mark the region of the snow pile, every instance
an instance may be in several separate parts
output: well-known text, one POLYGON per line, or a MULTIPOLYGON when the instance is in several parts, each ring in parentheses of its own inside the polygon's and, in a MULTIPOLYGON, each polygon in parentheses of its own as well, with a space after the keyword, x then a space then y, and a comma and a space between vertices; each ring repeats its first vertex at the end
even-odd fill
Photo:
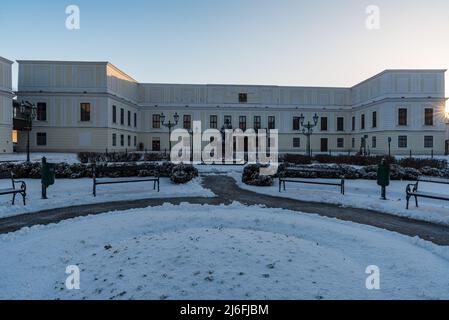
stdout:
POLYGON ((9 259, 0 259, 0 299, 445 299, 449 298, 449 280, 446 273, 449 268, 449 248, 439 247, 430 243, 374 228, 341 221, 276 209, 267 209, 236 204, 217 207, 183 204, 179 206, 166 205, 159 207, 111 213, 65 221, 57 225, 39 226, 0 236, 0 255, 9 259), (72 291, 65 288, 67 265, 78 265, 81 271, 81 289, 72 291), (366 268, 372 265, 379 266, 381 290, 366 290, 366 268))

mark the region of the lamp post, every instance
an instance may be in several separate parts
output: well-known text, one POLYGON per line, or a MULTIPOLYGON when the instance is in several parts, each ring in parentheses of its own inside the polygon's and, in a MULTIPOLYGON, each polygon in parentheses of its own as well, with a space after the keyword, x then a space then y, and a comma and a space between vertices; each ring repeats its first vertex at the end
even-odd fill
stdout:
POLYGON ((313 133, 314 128, 318 125, 319 116, 315 113, 313 117, 313 122, 312 124, 309 120, 306 125, 305 122, 305 118, 303 114, 301 114, 300 118, 300 122, 302 130, 302 134, 306 136, 307 138, 307 152, 309 157, 312 157, 311 146, 311 136, 313 133))
POLYGON ((179 116, 176 112, 174 116, 174 121, 173 123, 170 119, 167 123, 166 120, 166 116, 162 113, 160 116, 161 124, 165 127, 169 129, 169 152, 171 153, 172 146, 171 143, 171 132, 174 127, 178 125, 179 121, 179 116))
POLYGON ((26 102, 22 101, 20 105, 20 111, 21 115, 25 121, 26 122, 26 126, 24 128, 25 131, 27 131, 27 144, 26 148, 27 156, 27 162, 30 162, 30 132, 32 129, 32 123, 33 121, 36 117, 37 111, 35 105, 27 101, 26 102))

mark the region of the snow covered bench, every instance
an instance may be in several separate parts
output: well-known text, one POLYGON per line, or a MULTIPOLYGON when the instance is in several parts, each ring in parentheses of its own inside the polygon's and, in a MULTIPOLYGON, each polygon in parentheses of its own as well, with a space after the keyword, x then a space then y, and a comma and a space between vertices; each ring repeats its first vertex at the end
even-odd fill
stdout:
POLYGON ((14 175, 11 171, 10 173, 4 173, 0 174, 0 179, 10 179, 11 181, 11 188, 1 189, 0 190, 0 196, 3 195, 13 195, 12 205, 14 205, 16 196, 19 194, 22 196, 23 200, 23 204, 26 205, 26 183, 23 181, 16 180, 14 179, 14 175), (17 184, 21 184, 19 188, 15 188, 17 184))
MULTIPOLYGON (((310 179, 306 180, 302 178, 291 178, 284 176, 279 177, 279 192, 282 192, 282 186, 284 191, 286 190, 286 182, 308 184, 320 185, 335 186, 339 186, 341 194, 345 195, 345 181, 344 177, 340 177, 340 181, 336 182, 327 182, 310 180, 310 179)), ((286 173, 291 172, 298 172, 305 173, 303 172, 314 173, 335 174, 339 174, 340 170, 336 169, 326 168, 318 168, 297 166, 295 167, 290 167, 286 169, 286 173)))
POLYGON ((153 190, 156 190, 156 186, 159 193, 160 189, 160 183, 159 172, 151 176, 143 177, 123 177, 117 178, 101 177, 107 174, 113 174, 129 172, 133 172, 137 174, 141 171, 146 171, 149 169, 145 167, 136 165, 134 166, 97 166, 92 164, 93 190, 93 194, 96 198, 97 185, 119 184, 124 183, 152 182, 153 182, 153 190))
POLYGON ((449 179, 443 178, 434 177, 420 176, 415 184, 408 184, 406 189, 407 211, 409 208, 409 201, 414 196, 415 200, 416 207, 418 207, 418 197, 433 199, 438 200, 449 201, 449 194, 433 193, 423 191, 419 190, 419 183, 421 182, 441 184, 449 185, 449 179))

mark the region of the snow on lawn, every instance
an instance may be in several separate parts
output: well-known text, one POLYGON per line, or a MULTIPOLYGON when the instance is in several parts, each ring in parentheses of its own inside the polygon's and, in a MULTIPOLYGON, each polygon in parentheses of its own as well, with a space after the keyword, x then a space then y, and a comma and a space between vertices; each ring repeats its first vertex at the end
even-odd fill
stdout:
MULTIPOLYGON (((79 163, 76 153, 30 153, 30 160, 33 162, 41 162, 42 157, 46 157, 48 162, 55 163, 68 163, 70 164, 79 163)), ((22 162, 26 161, 26 153, 14 153, 12 154, 0 154, 0 162, 4 162, 8 161, 13 162, 22 162)))
MULTIPOLYGON (((50 187, 47 192, 48 200, 41 200, 41 187, 40 180, 36 180, 26 179, 27 189, 27 205, 23 207, 22 197, 17 195, 15 206, 11 205, 12 195, 0 196, 0 218, 15 215, 34 212, 47 209, 73 206, 86 204, 128 200, 135 200, 151 198, 192 197, 211 197, 215 196, 211 191, 202 187, 200 178, 195 179, 189 183, 184 185, 175 185, 167 178, 161 178, 160 183, 160 192, 154 191, 152 182, 145 182, 121 184, 103 185, 97 186, 97 197, 92 196, 92 179, 57 179, 55 185, 50 187)), ((11 180, 0 180, 0 189, 10 188, 11 180)))
MULTIPOLYGON (((286 191, 279 192, 278 179, 275 179, 274 185, 270 187, 264 187, 248 186, 241 182, 241 175, 237 174, 230 174, 241 188, 268 195, 296 199, 306 201, 337 204, 343 206, 370 209, 391 214, 440 224, 449 225, 449 202, 429 199, 419 198, 419 208, 415 207, 414 198, 410 202, 410 210, 406 210, 406 185, 413 182, 406 181, 391 181, 390 185, 387 189, 387 201, 380 200, 380 189, 376 181, 368 180, 346 180, 345 184, 346 194, 341 196, 339 187, 293 183, 286 183, 286 191)), ((420 183, 420 190, 433 193, 445 194, 449 195, 449 185, 444 185, 425 183, 420 183)), ((338 181, 330 179, 313 179, 313 181, 338 181)))
POLYGON ((403 299, 449 299, 449 248, 437 246, 427 242, 372 227, 278 209, 247 207, 236 203, 230 206, 173 205, 111 213, 68 220, 55 225, 39 226, 0 236, 0 256, 8 258, 0 260, 0 299, 403 299), (80 290, 66 290, 66 267, 70 265, 77 265, 81 271, 80 290), (380 290, 366 290, 367 267, 372 265, 380 267, 380 290))

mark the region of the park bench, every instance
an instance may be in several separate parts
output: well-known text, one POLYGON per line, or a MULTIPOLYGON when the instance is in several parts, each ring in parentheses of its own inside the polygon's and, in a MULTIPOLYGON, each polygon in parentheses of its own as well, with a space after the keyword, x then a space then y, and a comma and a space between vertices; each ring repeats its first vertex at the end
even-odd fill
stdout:
POLYGON ((149 182, 153 182, 153 190, 160 191, 160 180, 158 171, 154 175, 146 177, 122 177, 114 178, 104 177, 109 174, 113 175, 116 174, 120 175, 126 172, 132 172, 137 175, 141 171, 145 171, 149 169, 145 167, 137 165, 131 166, 98 166, 94 164, 92 166, 93 188, 93 194, 96 198, 97 185, 102 185, 117 184, 128 183, 149 182))
POLYGON ((23 181, 15 180, 14 178, 14 174, 11 172, 7 173, 0 173, 0 179, 10 179, 11 181, 11 188, 0 189, 0 195, 13 195, 12 205, 14 205, 16 196, 19 194, 22 196, 23 200, 23 204, 26 205, 26 183, 23 181), (19 188, 15 187, 20 184, 19 188))
MULTIPOLYGON (((286 176, 279 177, 279 192, 282 192, 282 186, 284 191, 286 190, 286 182, 306 184, 320 185, 335 186, 339 186, 341 194, 345 195, 345 181, 344 177, 341 177, 340 181, 336 182, 330 182, 316 181, 309 179, 305 180, 304 178, 290 178, 286 176)), ((329 174, 340 173, 340 169, 322 168, 305 167, 299 166, 289 167, 285 170, 288 176, 288 172, 298 172, 305 173, 303 172, 314 173, 320 173, 329 174)))
POLYGON ((415 200, 416 207, 418 207, 418 197, 438 200, 449 201, 449 194, 433 193, 419 190, 419 186, 420 182, 431 183, 438 184, 449 185, 449 179, 436 177, 419 176, 416 183, 407 185, 406 191, 407 209, 408 211, 409 207, 409 201, 414 196, 415 200))

